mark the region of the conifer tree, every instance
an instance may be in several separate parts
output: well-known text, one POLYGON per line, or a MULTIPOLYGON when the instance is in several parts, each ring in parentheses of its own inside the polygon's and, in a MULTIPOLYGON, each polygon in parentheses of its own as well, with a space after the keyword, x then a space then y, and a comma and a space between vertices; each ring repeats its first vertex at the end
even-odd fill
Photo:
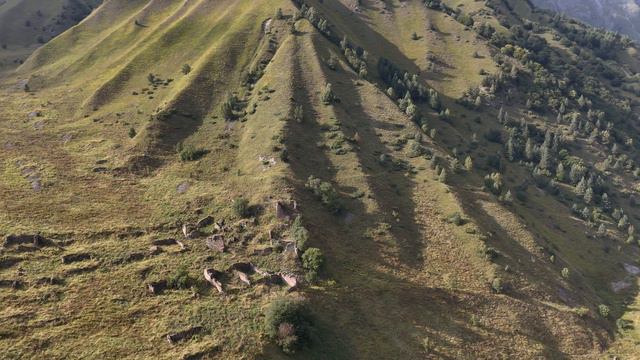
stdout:
POLYGON ((469 171, 473 170, 473 162, 470 156, 467 156, 465 160, 464 165, 466 170, 469 171))

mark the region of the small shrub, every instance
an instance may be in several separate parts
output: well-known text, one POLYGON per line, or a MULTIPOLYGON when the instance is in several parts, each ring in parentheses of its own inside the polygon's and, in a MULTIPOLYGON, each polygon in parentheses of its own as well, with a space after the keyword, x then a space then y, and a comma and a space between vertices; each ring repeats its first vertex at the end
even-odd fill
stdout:
POLYGON ((128 134, 129 138, 133 138, 137 135, 136 131, 132 126, 129 130, 128 134))
POLYGON ((305 252, 307 246, 307 242, 309 238, 309 231, 303 226, 302 221, 302 217, 298 216, 293 222, 290 229, 291 234, 295 242, 298 249, 305 252))
POLYGON ((579 316, 582 317, 586 316, 589 312, 589 309, 585 307, 580 307, 576 308, 573 308, 572 311, 573 312, 579 316))
POLYGON ((187 289, 195 284, 195 280, 189 273, 186 267, 182 266, 175 271, 167 280, 167 287, 174 289, 187 289))
POLYGON ((236 215, 242 218, 246 218, 250 215, 249 210, 249 202, 246 198, 238 197, 233 200, 233 209, 236 215))
POLYGON ((464 224, 465 223, 464 220, 459 212, 454 212, 456 213, 451 214, 447 219, 448 222, 457 226, 460 226, 464 224))
POLYGON ((504 288, 502 282, 500 278, 497 277, 493 279, 491 286, 493 291, 498 294, 502 293, 504 290, 504 288))
POLYGON ((323 205, 328 208, 331 212, 335 213, 339 213, 344 208, 335 189, 330 183, 321 181, 320 179, 310 176, 305 186, 312 191, 316 197, 320 199, 323 205))
POLYGON ((181 70, 184 75, 186 75, 190 73, 192 69, 190 65, 188 64, 183 64, 181 70))
POLYGON ((293 353, 304 345, 309 340, 312 323, 306 303, 300 300, 292 300, 283 298, 279 298, 272 302, 267 309, 265 313, 265 328, 267 335, 279 345, 285 353, 293 353))
POLYGON ((308 281, 313 282, 317 277, 318 273, 322 267, 324 262, 324 257, 320 249, 316 248, 308 248, 304 253, 301 258, 303 267, 307 272, 306 277, 308 281))
POLYGON ((610 312, 610 308, 607 305, 601 304, 599 305, 598 306, 598 313, 604 318, 610 317, 609 316, 610 312))
POLYGON ((188 145, 186 146, 179 146, 178 151, 179 149, 179 155, 181 160, 186 162, 187 161, 193 161, 197 160, 206 155, 208 151, 204 149, 194 147, 193 145, 188 145))

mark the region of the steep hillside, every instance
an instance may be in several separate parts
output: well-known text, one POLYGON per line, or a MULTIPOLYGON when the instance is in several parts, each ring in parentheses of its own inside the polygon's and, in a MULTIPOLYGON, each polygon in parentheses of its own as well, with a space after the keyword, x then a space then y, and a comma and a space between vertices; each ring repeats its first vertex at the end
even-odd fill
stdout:
POLYGON ((564 358, 597 359, 611 355, 632 359, 640 343, 637 321, 639 257, 637 234, 638 151, 639 59, 636 45, 621 37, 533 9, 525 0, 468 1, 290 0, 245 1, 241 0, 107 0, 83 21, 39 48, 17 70, 2 77, 0 117, 0 234, 6 238, 0 252, 1 352, 9 358, 258 358, 271 359, 564 358))
POLYGON ((580 0, 532 0, 532 3, 541 8, 551 10, 585 22, 594 26, 603 28, 625 34, 636 40, 640 40, 640 2, 637 0, 592 0, 588 1, 580 0))
POLYGON ((79 22, 84 18, 95 8, 101 4, 103 0, 49 0, 45 1, 33 0, 1 0, 0 5, 0 71, 15 68, 25 60, 35 49, 79 22))

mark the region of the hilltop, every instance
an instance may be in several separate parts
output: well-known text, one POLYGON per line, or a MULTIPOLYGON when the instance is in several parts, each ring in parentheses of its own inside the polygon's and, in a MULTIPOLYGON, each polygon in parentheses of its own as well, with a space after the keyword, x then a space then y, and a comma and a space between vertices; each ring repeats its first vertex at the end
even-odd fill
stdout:
POLYGON ((19 67, 1 72, 0 145, 0 233, 5 239, 0 255, 1 352, 9 358, 276 358, 325 359, 472 358, 633 358, 640 341, 638 303, 639 245, 635 227, 638 221, 638 111, 640 88, 638 45, 622 36, 534 9, 522 0, 469 1, 289 0, 243 1, 106 0, 82 21, 35 50, 19 67))

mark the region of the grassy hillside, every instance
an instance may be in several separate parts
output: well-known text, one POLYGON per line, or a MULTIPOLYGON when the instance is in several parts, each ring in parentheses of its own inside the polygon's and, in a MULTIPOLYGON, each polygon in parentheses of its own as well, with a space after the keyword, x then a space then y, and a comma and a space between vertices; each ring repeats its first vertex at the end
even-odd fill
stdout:
POLYGON ((2 0, 0 4, 0 71, 7 71, 18 66, 37 48, 79 22, 103 2, 100 0, 53 0, 49 1, 27 0, 2 0))
POLYGON ((617 37, 535 11, 524 1, 368 1, 108 0, 83 21, 36 50, 15 72, 4 74, 1 90, 0 234, 6 238, 0 253, 1 332, 0 349, 9 358, 299 358, 303 359, 492 358, 633 358, 637 348, 638 289, 637 194, 637 48, 617 37), (304 302, 311 324, 307 332, 306 316, 292 316, 266 328, 280 299, 304 302), (204 279, 204 269, 218 270, 224 295, 204 279), (300 285, 292 290, 285 282, 273 283, 280 275, 295 276, 300 285), (169 342, 165 335, 182 333, 186 339, 169 342), (10 234, 40 234, 39 241, 10 234), (324 255, 322 267, 317 265, 316 248, 324 255), (198 232, 188 233, 200 219, 203 223, 198 232), (166 288, 152 295, 149 284, 166 288))

